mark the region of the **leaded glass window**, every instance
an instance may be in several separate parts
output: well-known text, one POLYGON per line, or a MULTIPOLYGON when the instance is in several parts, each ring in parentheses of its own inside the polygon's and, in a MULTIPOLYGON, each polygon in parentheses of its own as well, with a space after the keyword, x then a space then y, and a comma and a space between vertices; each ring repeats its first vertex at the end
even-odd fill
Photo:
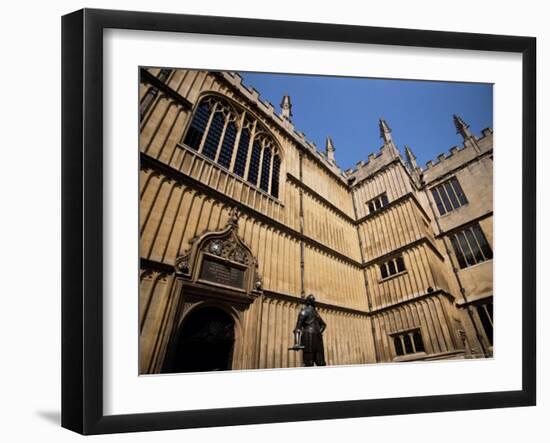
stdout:
POLYGON ((260 182, 260 188, 267 192, 269 184, 269 176, 271 168, 271 150, 268 148, 264 148, 263 155, 262 168, 260 182))
POLYGON ((250 131, 248 128, 244 128, 241 133, 236 156, 235 161, 233 172, 242 178, 244 176, 246 165, 248 152, 250 141, 250 131))
POLYGON ((270 192, 273 197, 278 198, 280 189, 281 158, 279 150, 272 137, 262 124, 246 111, 220 97, 209 96, 202 99, 196 110, 182 143, 192 149, 200 152, 207 158, 232 171, 235 175, 246 179, 252 186, 257 186, 265 192, 270 192))
POLYGON ((465 195, 456 177, 454 177, 431 189, 432 195, 438 209, 440 215, 444 215, 468 203, 465 195))
POLYGON ((480 226, 477 223, 450 235, 450 239, 460 268, 464 268, 492 259, 493 255, 492 250, 480 226))
POLYGON ((236 124, 233 122, 229 122, 227 126, 224 138, 218 160, 218 163, 226 168, 229 168, 234 148, 237 130, 236 124))
POLYGON ((255 141, 253 144, 252 152, 250 161, 250 165, 248 173, 248 182, 254 185, 258 184, 257 183, 259 165, 260 161, 261 149, 259 141, 255 141))
POLYGON ((211 110, 208 104, 204 100, 199 106, 196 111, 194 115, 193 119, 185 137, 184 144, 195 150, 198 150, 204 134, 206 127, 208 123, 211 110))
POLYGON ((202 153, 207 157, 211 159, 215 159, 220 139, 223 129, 225 122, 224 115, 220 112, 216 112, 212 120, 203 148, 202 153))
POLYGON ((271 194, 276 198, 280 197, 279 196, 279 185, 280 163, 280 158, 277 154, 273 158, 273 169, 271 183, 271 194))

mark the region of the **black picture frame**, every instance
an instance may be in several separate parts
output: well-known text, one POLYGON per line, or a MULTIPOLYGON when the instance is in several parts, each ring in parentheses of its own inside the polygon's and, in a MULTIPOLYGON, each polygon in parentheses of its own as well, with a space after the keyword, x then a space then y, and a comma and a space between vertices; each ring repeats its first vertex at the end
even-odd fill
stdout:
POLYGON ((525 406, 536 405, 536 81, 536 38, 525 37, 401 29, 221 17, 84 9, 62 17, 62 426, 83 434, 95 434, 342 418, 525 406), (103 410, 102 286, 103 282, 103 150, 102 146, 103 128, 103 30, 110 28, 155 31, 361 43, 432 48, 445 48, 522 53, 522 175, 523 193, 522 334, 522 390, 512 391, 279 405, 105 416, 103 410))

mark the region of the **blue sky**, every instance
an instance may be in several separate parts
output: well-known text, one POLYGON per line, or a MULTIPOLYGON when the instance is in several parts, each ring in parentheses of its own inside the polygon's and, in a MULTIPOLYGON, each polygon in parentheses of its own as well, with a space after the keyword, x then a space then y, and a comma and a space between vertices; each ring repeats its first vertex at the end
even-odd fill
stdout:
POLYGON ((493 104, 492 85, 483 84, 395 80, 297 75, 250 73, 240 72, 245 84, 259 90, 261 98, 269 100, 278 111, 283 94, 290 94, 292 102, 293 122, 297 130, 305 133, 307 139, 315 143, 320 150, 324 150, 326 137, 331 136, 335 144, 337 164, 343 169, 354 167, 357 161, 367 159, 369 153, 378 151, 383 142, 379 137, 378 118, 385 118, 391 128, 394 141, 403 154, 403 145, 410 145, 417 158, 419 165, 423 167, 428 160, 435 160, 438 154, 449 151, 452 146, 462 144, 462 139, 456 132, 452 118, 452 114, 459 114, 468 124, 476 137, 484 127, 493 127, 493 104))

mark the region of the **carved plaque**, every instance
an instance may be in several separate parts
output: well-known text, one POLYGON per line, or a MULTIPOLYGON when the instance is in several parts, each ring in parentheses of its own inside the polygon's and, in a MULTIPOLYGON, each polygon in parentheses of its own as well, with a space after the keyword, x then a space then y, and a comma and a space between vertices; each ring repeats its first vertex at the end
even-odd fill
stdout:
POLYGON ((241 289, 245 289, 245 269, 228 262, 221 261, 205 254, 201 267, 199 279, 222 285, 241 289))

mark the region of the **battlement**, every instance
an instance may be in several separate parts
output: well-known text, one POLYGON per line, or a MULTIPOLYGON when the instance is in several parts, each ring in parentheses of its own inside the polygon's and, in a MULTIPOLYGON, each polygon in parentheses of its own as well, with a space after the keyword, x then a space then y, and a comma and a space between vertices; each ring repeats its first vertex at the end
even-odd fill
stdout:
MULTIPOLYGON (((377 152, 373 152, 368 155, 367 160, 359 160, 354 167, 343 171, 333 162, 329 161, 325 153, 318 150, 315 143, 307 139, 305 133, 297 130, 292 122, 282 117, 268 100, 262 99, 259 91, 251 87, 244 85, 242 77, 237 72, 220 72, 221 75, 249 100, 253 102, 261 111, 274 121, 280 129, 292 138, 341 179, 349 181, 354 178, 356 182, 373 173, 395 159, 394 155, 385 150, 383 145, 377 152)), ((439 172, 455 167, 464 162, 473 155, 472 150, 469 146, 454 146, 447 152, 439 154, 435 160, 429 160, 421 171, 425 174, 436 176, 439 172)), ((483 153, 492 148, 492 140, 493 132, 491 128, 486 128, 481 131, 481 136, 475 140, 483 153)), ((399 158, 406 163, 400 153, 399 158)))
MULTIPOLYGON (((425 172, 435 167, 440 167, 445 165, 445 163, 461 161, 458 157, 463 155, 464 150, 474 149, 466 145, 461 147, 453 146, 449 151, 449 153, 442 153, 437 156, 437 160, 431 160, 427 162, 423 172, 425 172)), ((481 132, 482 135, 475 139, 482 152, 492 148, 492 140, 493 132, 491 128, 484 128, 481 132)))
MULTIPOLYGON (((427 181, 433 180, 434 178, 447 172, 459 166, 476 157, 480 153, 472 146, 468 144, 464 146, 453 146, 448 153, 442 153, 437 156, 436 160, 429 160, 422 171, 427 181)), ((344 171, 342 175, 350 181, 352 180, 356 183, 380 169, 395 159, 382 145, 378 152, 369 154, 366 161, 362 160, 358 161, 355 166, 344 171)), ((481 136, 475 139, 482 154, 492 149, 492 140, 493 132, 491 128, 486 128, 481 131, 481 136)), ((405 165, 407 163, 400 153, 399 157, 405 165)))
POLYGON ((372 152, 368 155, 367 160, 361 160, 357 162, 354 168, 347 169, 343 174, 348 180, 348 181, 353 179, 357 183, 367 176, 371 175, 391 162, 395 160, 395 156, 391 154, 386 146, 382 146, 377 153, 372 152))
POLYGON ((436 160, 431 160, 427 161, 424 169, 422 170, 425 171, 434 167, 434 166, 439 165, 449 159, 450 159, 459 152, 466 148, 462 147, 453 146, 450 150, 448 155, 445 154, 447 153, 442 153, 438 155, 436 160))

